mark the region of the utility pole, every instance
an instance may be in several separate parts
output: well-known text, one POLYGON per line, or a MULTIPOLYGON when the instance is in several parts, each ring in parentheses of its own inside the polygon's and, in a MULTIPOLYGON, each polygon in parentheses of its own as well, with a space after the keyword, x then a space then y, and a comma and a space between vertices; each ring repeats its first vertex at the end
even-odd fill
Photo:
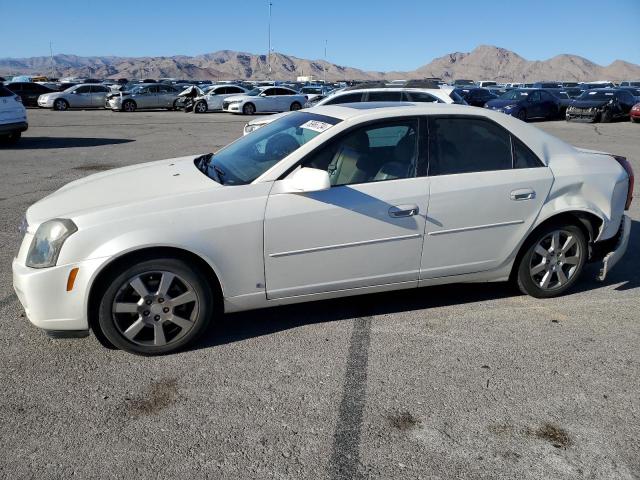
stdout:
POLYGON ((268 79, 271 79, 272 71, 270 59, 271 53, 271 27, 272 7, 272 3, 270 0, 268 3, 269 8, 268 27, 268 54, 267 58, 268 66, 268 79))

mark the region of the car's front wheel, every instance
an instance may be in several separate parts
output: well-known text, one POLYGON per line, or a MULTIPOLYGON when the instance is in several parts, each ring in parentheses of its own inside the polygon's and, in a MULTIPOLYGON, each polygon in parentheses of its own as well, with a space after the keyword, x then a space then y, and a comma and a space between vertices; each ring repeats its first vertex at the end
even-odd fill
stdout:
POLYGON ((207 103, 204 101, 199 101, 194 107, 193 109, 194 113, 206 113, 208 108, 207 103))
POLYGON ((612 114, 610 110, 606 109, 601 113, 601 115, 600 119, 601 123, 610 123, 612 120, 612 114))
POLYGON ((133 112, 136 110, 137 106, 135 102, 131 100, 126 100, 122 105, 122 110, 125 112, 133 112))
POLYGON ((586 261, 588 253, 587 241, 583 232, 580 228, 574 225, 561 225, 550 225, 540 230, 526 245, 525 253, 521 256, 517 272, 517 284, 522 292, 537 298, 549 298, 561 295, 574 285, 578 278, 586 261))
POLYGON ((246 115, 251 115, 255 114, 256 110, 255 106, 251 103, 248 103, 243 106, 243 113, 246 115))
POLYGON ((53 105, 53 109, 57 111, 65 111, 69 108, 69 104, 66 100, 62 99, 56 99, 53 105))
POLYGON ((301 109, 302 107, 300 103, 298 102, 293 102, 290 107, 290 111, 296 111, 301 109))
POLYGON ((523 109, 519 111, 518 112, 516 116, 519 119, 525 122, 527 121, 527 112, 523 109))
POLYGON ((98 322, 102 332, 113 345, 127 352, 144 355, 156 355, 165 354, 184 348, 201 336, 210 322, 213 311, 213 293, 204 273, 182 260, 175 258, 156 258, 142 261, 136 264, 125 267, 116 272, 109 278, 99 304, 98 322))

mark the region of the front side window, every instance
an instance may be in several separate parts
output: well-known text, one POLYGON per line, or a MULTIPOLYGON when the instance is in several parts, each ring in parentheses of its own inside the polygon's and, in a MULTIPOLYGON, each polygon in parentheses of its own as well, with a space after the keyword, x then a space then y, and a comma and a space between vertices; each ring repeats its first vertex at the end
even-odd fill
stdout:
POLYGON ((409 120, 389 121, 358 128, 349 132, 318 151, 314 152, 303 162, 304 166, 328 171, 332 186, 340 186, 415 177, 418 154, 417 141, 418 121, 414 119, 409 120))
POLYGON ((464 118, 441 117, 429 119, 429 175, 433 176, 508 169, 512 169, 512 160, 510 134, 505 130, 492 122, 480 119, 464 118))
POLYGON ((293 112, 276 120, 248 135, 242 137, 221 150, 205 165, 197 165, 207 176, 225 185, 240 185, 250 183, 287 156, 318 135, 341 121, 332 117, 304 112, 293 112))
POLYGON ((91 87, 89 86, 79 86, 75 91, 79 94, 83 94, 90 93, 91 87))
POLYGON ((277 95, 277 92, 275 88, 271 88, 264 90, 262 93, 267 96, 273 96, 277 95))
POLYGON ((295 93, 291 90, 282 88, 277 88, 276 91, 276 95, 291 95, 295 93))
POLYGON ((540 102, 541 100, 541 92, 537 91, 533 91, 529 96, 529 101, 532 102, 540 102))

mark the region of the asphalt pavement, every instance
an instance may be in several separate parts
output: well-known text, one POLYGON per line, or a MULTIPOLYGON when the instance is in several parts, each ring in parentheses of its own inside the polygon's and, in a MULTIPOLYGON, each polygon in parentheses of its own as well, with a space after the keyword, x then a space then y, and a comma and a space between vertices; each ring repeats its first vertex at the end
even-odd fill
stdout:
MULTIPOLYGON (((70 181, 98 171, 152 160, 214 151, 240 135, 247 118, 215 113, 199 115, 176 112, 113 113, 106 111, 57 112, 29 109, 30 128, 17 146, 0 149, 0 478, 275 479, 640 479, 640 201, 636 198, 630 212, 633 221, 630 250, 604 283, 595 282, 596 266, 589 266, 576 289, 559 299, 539 300, 518 294, 506 284, 462 284, 320 302, 228 315, 197 345, 186 352, 152 359, 103 348, 93 336, 79 340, 51 340, 29 324, 12 289, 10 265, 18 244, 17 224, 28 206, 70 181)), ((602 125, 569 124, 559 120, 535 125, 575 145, 625 155, 640 173, 640 125, 617 123, 602 125)))

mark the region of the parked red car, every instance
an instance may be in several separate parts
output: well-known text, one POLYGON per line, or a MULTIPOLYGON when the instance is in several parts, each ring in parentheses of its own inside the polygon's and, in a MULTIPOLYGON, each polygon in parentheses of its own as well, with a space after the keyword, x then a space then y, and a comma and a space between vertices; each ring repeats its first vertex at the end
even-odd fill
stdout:
POLYGON ((631 122, 635 122, 636 123, 640 122, 640 103, 636 103, 632 108, 630 111, 630 116, 631 122))

